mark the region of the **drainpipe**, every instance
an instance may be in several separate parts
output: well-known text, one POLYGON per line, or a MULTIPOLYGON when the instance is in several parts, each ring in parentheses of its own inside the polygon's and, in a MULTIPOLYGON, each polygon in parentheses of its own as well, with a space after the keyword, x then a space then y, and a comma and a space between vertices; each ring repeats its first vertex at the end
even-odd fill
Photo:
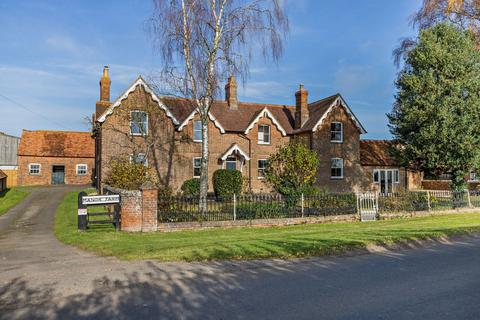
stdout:
POLYGON ((249 147, 248 154, 250 158, 249 165, 249 188, 250 194, 252 191, 252 162, 251 145, 251 139, 246 136, 247 135, 242 134, 238 134, 239 136, 240 137, 247 140, 249 145, 249 147))

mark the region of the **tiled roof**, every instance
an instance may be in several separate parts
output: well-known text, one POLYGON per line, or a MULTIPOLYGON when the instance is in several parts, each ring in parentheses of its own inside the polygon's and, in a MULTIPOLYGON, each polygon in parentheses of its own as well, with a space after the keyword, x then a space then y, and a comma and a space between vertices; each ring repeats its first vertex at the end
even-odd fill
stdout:
POLYGON ((23 130, 18 153, 19 156, 33 156, 56 157, 74 157, 95 158, 95 144, 90 132, 55 131, 45 131, 41 130, 37 131, 33 131, 23 130))
POLYGON ((7 177, 7 176, 1 169, 0 171, 0 179, 3 179, 7 177))
POLYGON ((324 115, 328 110, 331 105, 341 94, 337 94, 330 96, 312 103, 308 104, 309 112, 309 119, 303 124, 302 128, 295 132, 303 132, 312 130, 318 122, 324 115))
POLYGON ((360 157, 361 165, 368 166, 397 166, 399 165, 391 153, 392 148, 394 148, 394 142, 386 140, 360 140, 360 157))

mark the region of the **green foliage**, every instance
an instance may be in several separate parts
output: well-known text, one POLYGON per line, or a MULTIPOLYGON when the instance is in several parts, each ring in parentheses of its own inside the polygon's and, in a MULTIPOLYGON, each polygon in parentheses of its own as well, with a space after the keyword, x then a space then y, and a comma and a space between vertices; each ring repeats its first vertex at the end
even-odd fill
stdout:
POLYGON ((22 187, 16 187, 12 188, 6 189, 1 192, 0 193, 0 215, 7 212, 8 210, 16 205, 24 199, 30 192, 30 188, 22 187))
POLYGON ((240 194, 242 190, 243 182, 243 178, 241 172, 237 170, 233 170, 219 169, 214 172, 213 177, 213 186, 216 197, 221 199, 222 198, 230 197, 234 194, 240 194))
POLYGON ((116 159, 112 160, 110 164, 110 171, 108 175, 106 180, 107 184, 113 187, 128 190, 138 190, 142 184, 150 180, 148 176, 148 170, 143 164, 131 162, 127 157, 123 157, 116 159))
POLYGON ((316 175, 319 164, 319 160, 316 152, 299 143, 291 142, 281 147, 269 158, 265 176, 267 181, 275 190, 281 194, 290 196, 302 194, 302 190, 312 191, 312 186, 316 179, 316 175))
POLYGON ((200 192, 200 180, 197 178, 194 178, 187 180, 182 184, 181 189, 183 193, 184 196, 199 196, 200 192))
POLYGON ((465 184, 464 177, 469 170, 478 166, 480 155, 480 76, 480 52, 476 46, 473 34, 469 31, 460 31, 453 26, 446 24, 440 24, 420 32, 418 43, 406 57, 404 69, 399 73, 396 83, 397 90, 395 106, 389 116, 391 132, 404 147, 399 157, 405 165, 424 171, 443 173, 451 173, 453 177, 452 182, 453 189, 463 189, 465 184))

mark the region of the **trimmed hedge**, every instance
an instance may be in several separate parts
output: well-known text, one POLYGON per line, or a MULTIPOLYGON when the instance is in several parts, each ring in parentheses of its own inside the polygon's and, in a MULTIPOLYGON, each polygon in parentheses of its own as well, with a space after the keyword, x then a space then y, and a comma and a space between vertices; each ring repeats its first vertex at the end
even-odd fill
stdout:
POLYGON ((213 186, 216 197, 220 199, 226 198, 235 194, 240 194, 242 190, 243 178, 241 172, 237 170, 233 170, 219 169, 214 172, 213 177, 213 186))
POLYGON ((184 196, 199 196, 200 192, 200 179, 196 178, 192 178, 192 179, 187 180, 182 184, 181 189, 182 191, 184 196))

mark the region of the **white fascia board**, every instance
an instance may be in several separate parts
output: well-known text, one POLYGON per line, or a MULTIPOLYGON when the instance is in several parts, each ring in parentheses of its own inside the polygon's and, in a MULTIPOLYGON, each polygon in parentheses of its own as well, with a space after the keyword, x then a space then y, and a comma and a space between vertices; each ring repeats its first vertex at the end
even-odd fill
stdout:
POLYGON ((315 125, 312 130, 314 133, 317 129, 321 125, 328 115, 333 109, 333 108, 339 104, 341 104, 344 108, 351 119, 355 124, 361 133, 362 134, 368 133, 367 132, 361 124, 355 115, 349 107, 341 96, 338 97, 338 98, 334 100, 327 110, 315 125))
POLYGON ((221 160, 225 161, 229 156, 233 154, 234 151, 236 151, 240 153, 245 159, 245 160, 249 161, 250 159, 250 157, 242 150, 240 148, 237 144, 235 144, 229 148, 223 155, 221 158, 221 160))
POLYGON ((245 131, 246 135, 262 117, 268 117, 282 134, 283 136, 287 135, 285 130, 280 124, 278 121, 268 109, 266 106, 258 115, 255 119, 253 119, 245 131))

